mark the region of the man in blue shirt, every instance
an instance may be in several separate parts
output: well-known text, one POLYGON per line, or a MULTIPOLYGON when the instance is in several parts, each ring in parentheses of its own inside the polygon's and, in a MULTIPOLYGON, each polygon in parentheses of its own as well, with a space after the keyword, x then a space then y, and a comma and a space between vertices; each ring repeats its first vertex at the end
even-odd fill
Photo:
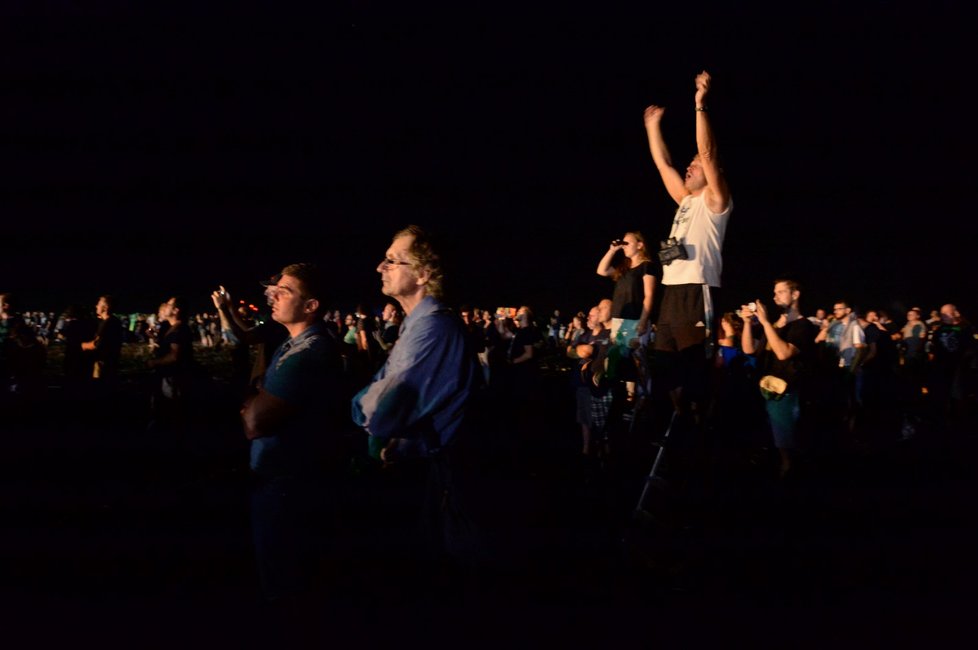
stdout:
POLYGON ((385 364, 373 378, 372 382, 353 398, 353 420, 372 436, 388 442, 383 456, 410 455, 432 456, 448 446, 459 429, 475 379, 474 355, 467 345, 464 328, 458 317, 440 301, 442 288, 442 271, 439 260, 422 230, 416 226, 410 226, 397 234, 377 270, 381 275, 383 293, 397 300, 406 314, 397 343, 385 364))
POLYGON ((252 524, 262 589, 267 600, 275 601, 296 595, 305 585, 312 571, 315 549, 315 520, 324 518, 322 496, 328 497, 323 488, 329 483, 331 465, 339 445, 335 424, 339 409, 333 400, 339 393, 339 377, 342 368, 338 345, 322 322, 324 281, 318 269, 310 264, 295 264, 285 267, 275 283, 267 286, 266 295, 272 308, 272 319, 287 329, 290 337, 278 347, 271 359, 257 394, 247 400, 241 412, 246 437, 251 441, 251 468, 258 478, 252 497, 252 524))
POLYGON ((438 537, 445 540, 450 554, 458 550, 457 543, 467 543, 456 538, 448 528, 456 525, 461 515, 450 452, 462 427, 465 411, 476 383, 477 369, 475 354, 469 347, 462 321, 441 302, 443 273, 440 259, 425 232, 419 226, 409 226, 396 234, 377 270, 381 275, 382 293, 398 301, 405 314, 399 337, 386 362, 369 385, 353 398, 353 421, 382 444, 381 459, 390 462, 408 457, 428 458, 431 464, 432 484, 438 487, 429 493, 439 501, 426 504, 430 525, 440 530, 438 537))

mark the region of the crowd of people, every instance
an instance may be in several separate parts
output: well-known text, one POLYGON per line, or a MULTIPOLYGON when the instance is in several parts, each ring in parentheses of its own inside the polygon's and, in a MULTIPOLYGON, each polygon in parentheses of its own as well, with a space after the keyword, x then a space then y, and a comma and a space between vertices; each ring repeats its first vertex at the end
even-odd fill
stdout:
POLYGON ((666 404, 677 432, 689 437, 729 444, 736 431, 767 432, 749 443, 778 450, 774 474, 787 479, 807 453, 843 442, 910 438, 923 428, 952 426, 975 407, 976 331, 951 303, 926 320, 916 307, 899 323, 880 310, 858 310, 843 299, 809 317, 803 310, 803 288, 793 278, 772 278, 773 298, 746 297, 740 309, 717 314, 715 302, 722 271, 721 243, 734 205, 719 160, 706 104, 711 78, 704 72, 695 78, 696 155, 683 174, 674 167, 660 129, 665 109, 650 105, 644 115, 652 161, 678 208, 667 239, 654 251, 639 230, 628 231, 601 253, 595 272, 612 281, 606 298, 563 319, 559 310, 539 320, 531 306, 451 309, 442 294, 443 269, 437 246, 426 231, 414 225, 397 232, 377 269, 387 302, 378 314, 361 305, 347 314, 330 308, 329 284, 314 264, 290 264, 263 283, 271 318, 259 320, 257 307, 234 301, 224 286, 211 293, 214 312, 191 315, 183 297, 170 297, 155 314, 118 318, 110 295, 100 295, 91 321, 73 307, 56 320, 53 314, 20 313, 11 293, 0 295, 0 365, 5 403, 34 403, 43 396, 45 348, 65 345, 64 380, 111 391, 118 380, 123 345, 147 346, 151 351, 145 367, 153 373, 151 429, 162 433, 187 427, 189 394, 194 390, 195 348, 227 348, 232 368, 231 384, 241 399, 241 427, 250 444, 250 467, 256 478, 251 503, 255 547, 264 596, 276 601, 300 590, 315 552, 310 526, 335 492, 349 454, 336 434, 354 426, 367 434, 360 451, 381 467, 422 463, 431 475, 421 506, 430 540, 440 554, 472 560, 484 552, 485 538, 479 535, 476 478, 491 457, 510 470, 528 473, 546 456, 549 414, 541 411, 541 385, 555 377, 565 378, 580 431, 580 458, 603 460, 623 448, 627 439, 659 425, 649 412, 666 404))

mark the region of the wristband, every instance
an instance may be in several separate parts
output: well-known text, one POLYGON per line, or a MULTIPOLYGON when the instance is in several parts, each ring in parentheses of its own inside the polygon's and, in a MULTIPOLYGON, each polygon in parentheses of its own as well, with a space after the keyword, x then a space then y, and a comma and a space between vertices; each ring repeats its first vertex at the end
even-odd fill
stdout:
POLYGON ((697 112, 708 112, 708 109, 704 106, 702 107, 696 107, 695 110, 697 112))

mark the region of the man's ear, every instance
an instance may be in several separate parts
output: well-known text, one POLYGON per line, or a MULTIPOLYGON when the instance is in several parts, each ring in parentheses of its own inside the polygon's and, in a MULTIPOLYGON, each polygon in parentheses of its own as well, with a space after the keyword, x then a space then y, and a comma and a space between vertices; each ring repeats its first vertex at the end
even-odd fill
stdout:
POLYGON ((430 279, 430 268, 424 267, 417 272, 418 278, 415 283, 420 286, 427 284, 430 279))
POLYGON ((304 313, 312 313, 316 312, 319 308, 319 301, 316 299, 307 299, 304 309, 304 313))

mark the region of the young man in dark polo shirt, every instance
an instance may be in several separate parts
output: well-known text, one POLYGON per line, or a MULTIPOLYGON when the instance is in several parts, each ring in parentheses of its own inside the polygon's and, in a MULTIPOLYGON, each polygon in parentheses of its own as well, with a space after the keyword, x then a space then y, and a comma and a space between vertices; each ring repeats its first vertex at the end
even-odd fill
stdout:
POLYGON ((328 514, 323 512, 332 502, 329 486, 336 477, 334 460, 338 450, 339 384, 342 365, 337 342, 326 329, 322 319, 325 283, 318 269, 311 264, 293 264, 284 268, 276 284, 268 286, 266 295, 272 308, 272 318, 288 330, 289 337, 273 354, 256 395, 247 400, 241 412, 246 437, 251 441, 251 468, 257 478, 252 497, 252 526, 263 594, 268 601, 278 601, 297 595, 305 587, 313 571, 317 542, 317 521, 328 520, 328 514))

